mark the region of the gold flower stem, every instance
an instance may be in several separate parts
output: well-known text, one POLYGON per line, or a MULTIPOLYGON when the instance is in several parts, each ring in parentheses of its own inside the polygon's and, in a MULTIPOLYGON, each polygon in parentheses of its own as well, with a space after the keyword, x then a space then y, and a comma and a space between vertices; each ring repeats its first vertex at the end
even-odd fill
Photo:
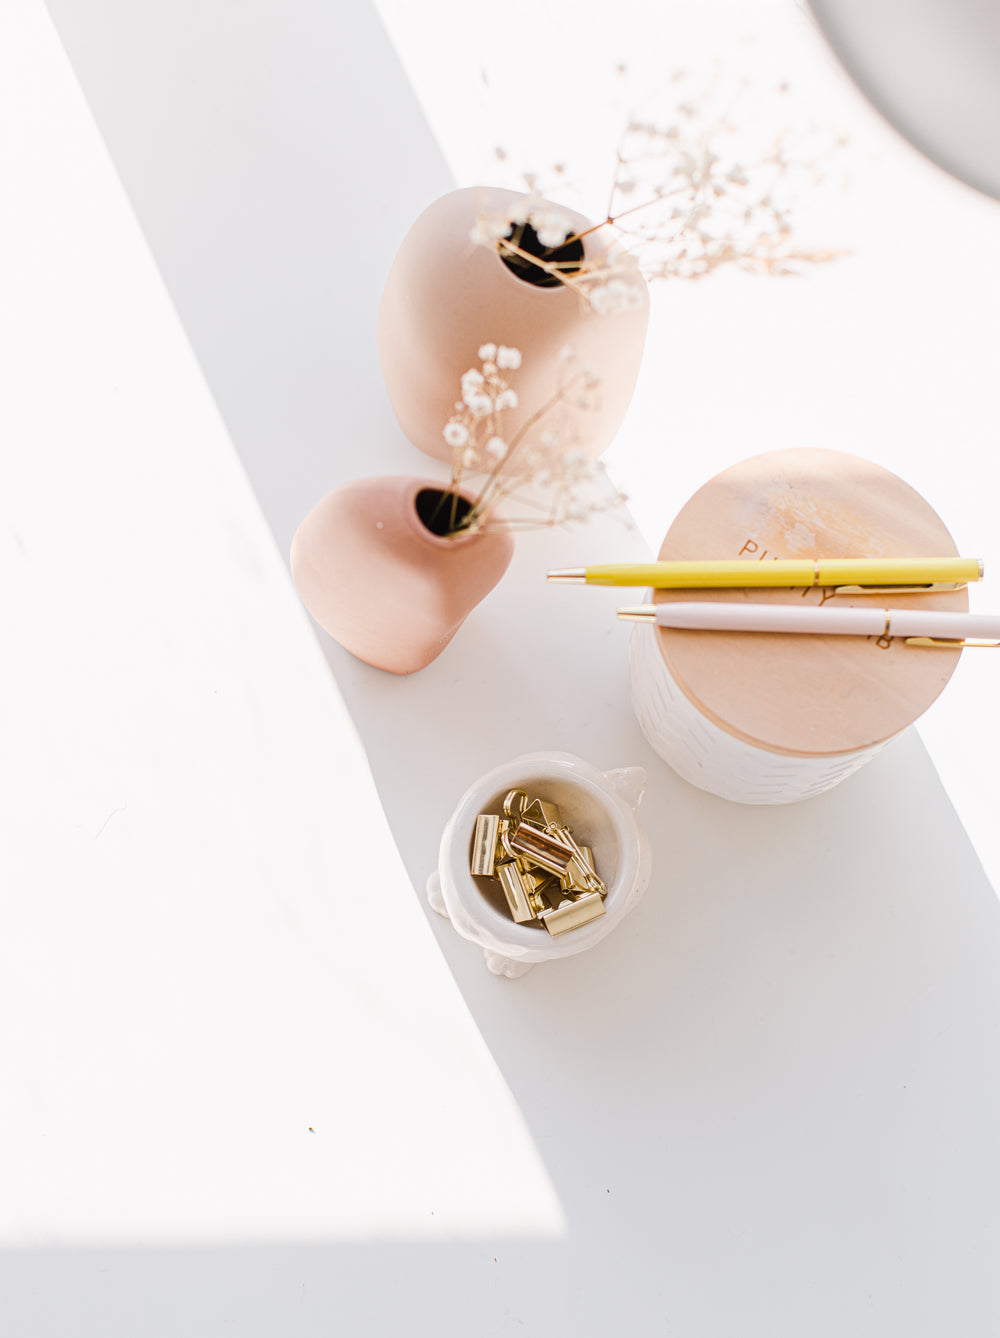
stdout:
POLYGON ((586 302, 586 292, 583 286, 579 281, 581 277, 587 273, 587 269, 576 267, 578 262, 547 262, 534 255, 514 246, 508 241, 504 240, 502 244, 508 251, 530 262, 548 273, 555 275, 564 286, 576 291, 583 301, 586 302), (567 266, 564 273, 562 265, 567 266))
MULTIPOLYGON (((579 272, 579 262, 575 261, 558 262, 554 261, 547 261, 517 246, 512 239, 501 238, 498 245, 508 252, 521 258, 565 281, 567 274, 574 274, 579 272)), ((547 248, 553 250, 559 248, 547 248)))
POLYGON ((619 175, 625 163, 622 155, 622 151, 628 131, 625 129, 620 133, 615 152, 616 165, 612 178, 608 200, 605 212, 608 219, 612 217, 615 195, 618 188, 619 175))

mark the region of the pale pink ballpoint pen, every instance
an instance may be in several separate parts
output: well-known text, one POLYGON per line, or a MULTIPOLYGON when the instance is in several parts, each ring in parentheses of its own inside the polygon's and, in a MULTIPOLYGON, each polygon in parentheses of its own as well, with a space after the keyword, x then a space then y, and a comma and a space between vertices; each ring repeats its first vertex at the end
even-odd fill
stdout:
POLYGON ((1000 615, 982 615, 934 610, 845 607, 823 607, 774 604, 741 604, 691 601, 687 602, 667 602, 619 608, 618 618, 654 623, 662 627, 685 630, 795 634, 844 635, 903 639, 909 644, 950 647, 965 645, 1000 645, 1000 615))

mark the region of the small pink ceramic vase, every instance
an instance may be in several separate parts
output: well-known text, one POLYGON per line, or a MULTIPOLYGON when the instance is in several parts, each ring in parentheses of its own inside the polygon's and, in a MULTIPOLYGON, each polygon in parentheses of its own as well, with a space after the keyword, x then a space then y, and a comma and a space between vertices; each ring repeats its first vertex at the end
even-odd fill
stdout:
MULTIPOLYGON (((507 440, 557 391, 562 350, 571 348, 577 365, 597 377, 594 406, 579 416, 580 448, 595 458, 610 444, 631 400, 642 355, 649 312, 648 290, 635 264, 600 230, 575 243, 582 265, 592 265, 597 258, 614 263, 618 295, 627 294, 628 303, 591 303, 556 279, 547 286, 519 276, 501 258, 497 246, 472 241, 478 219, 506 218, 524 200, 522 194, 494 188, 466 188, 441 197, 419 217, 403 241, 388 276, 379 310, 377 332, 379 358, 392 407, 407 438, 430 456, 450 462, 452 452, 441 434, 460 396, 462 373, 479 366, 478 349, 489 342, 519 349, 523 360, 513 383, 520 405, 504 414, 507 440)), ((557 209, 581 233, 592 225, 583 216, 559 206, 541 206, 557 209)), ((542 276, 536 266, 521 266, 523 273, 542 276)), ((543 418, 531 431, 541 434, 547 427, 543 418)))
MULTIPOLYGON (((437 481, 401 477, 384 477, 352 481, 327 494, 301 523, 292 541, 291 572, 301 598, 316 621, 340 644, 363 661, 392 673, 409 674, 426 666, 443 651, 474 606, 498 583, 513 555, 513 539, 504 530, 445 535, 452 499, 437 481)), ((473 500, 459 491, 459 515, 473 500)))

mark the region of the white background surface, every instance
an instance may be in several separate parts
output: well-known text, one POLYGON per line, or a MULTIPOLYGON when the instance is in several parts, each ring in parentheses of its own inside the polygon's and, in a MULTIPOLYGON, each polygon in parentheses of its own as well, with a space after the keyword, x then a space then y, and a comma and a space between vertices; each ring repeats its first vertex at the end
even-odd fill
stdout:
MULTIPOLYGON (((612 53, 606 17, 567 28, 564 6, 533 17, 535 41, 517 41, 519 5, 483 34, 466 11, 381 5, 427 113, 427 125, 367 4, 52 4, 124 192, 39 3, 17 0, 0 17, 3 179, 3 560, 7 601, 0 1146, 0 1264, 16 1334, 599 1333, 715 1335, 993 1335, 997 1327, 997 902, 947 797, 952 795, 986 859, 993 678, 969 658, 925 726, 947 793, 913 732, 836 792, 798 808, 761 811, 726 804, 683 786, 645 747, 624 698, 624 643, 605 592, 538 591, 542 567, 643 551, 638 538, 607 529, 521 539, 513 569, 438 663, 411 680, 387 679, 325 644, 335 688, 283 570, 282 553, 298 518, 326 486, 366 472, 434 472, 399 436, 382 393, 371 339, 380 280, 411 217, 451 182, 472 180, 481 144, 523 138, 508 111, 523 103, 543 164, 596 116, 607 61, 622 54, 640 75, 715 41, 732 9, 616 6, 612 53), (471 778, 507 756, 551 744, 607 765, 645 764, 656 876, 645 903, 601 950, 511 983, 487 977, 477 951, 425 917, 419 893, 444 819, 471 778), (529 660, 496 626, 524 598, 538 601, 529 660), (564 24, 554 64, 541 23, 564 24), (235 444, 277 547, 240 472, 235 444), (416 40, 428 24, 448 43, 416 40)), ((660 291, 635 409, 611 455, 650 546, 690 491, 717 468, 756 450, 802 443, 853 449, 898 470, 942 512, 963 550, 992 559, 997 206, 950 182, 883 131, 832 65, 800 9, 754 5, 758 42, 733 47, 793 65, 810 96, 864 129, 851 192, 831 216, 856 255, 796 285, 734 281, 660 291)))

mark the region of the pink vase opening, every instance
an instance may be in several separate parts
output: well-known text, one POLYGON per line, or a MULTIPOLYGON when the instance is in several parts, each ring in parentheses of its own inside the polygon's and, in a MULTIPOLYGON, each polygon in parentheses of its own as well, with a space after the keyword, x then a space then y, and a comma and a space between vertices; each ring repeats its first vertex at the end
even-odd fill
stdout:
POLYGON ((340 645, 370 665, 399 675, 420 671, 443 651, 471 611, 501 579, 513 555, 514 541, 504 530, 449 532, 471 508, 473 498, 460 490, 449 493, 438 481, 399 477, 356 480, 329 492, 302 521, 291 543, 291 571, 299 594, 312 616, 340 645))

